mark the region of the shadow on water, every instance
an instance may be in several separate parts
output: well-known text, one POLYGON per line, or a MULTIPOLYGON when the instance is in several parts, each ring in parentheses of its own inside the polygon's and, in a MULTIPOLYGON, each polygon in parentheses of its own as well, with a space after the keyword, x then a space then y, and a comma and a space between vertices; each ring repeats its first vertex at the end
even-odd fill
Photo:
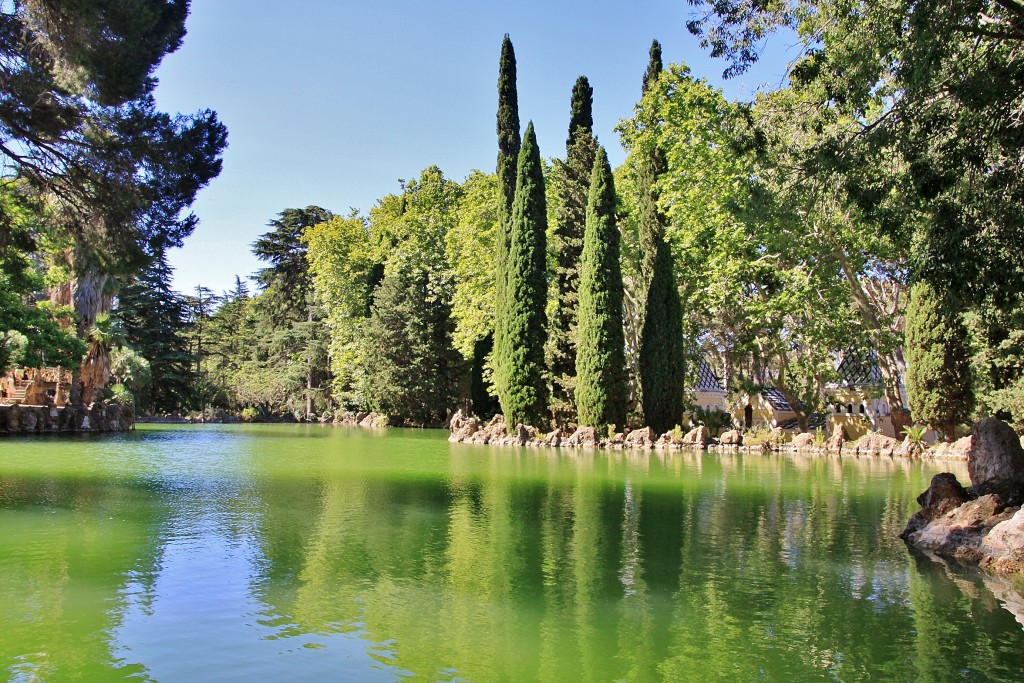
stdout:
POLYGON ((155 430, 117 443, 70 443, 61 453, 0 454, 0 611, 13 628, 0 632, 0 668, 16 679, 76 677, 196 680, 215 667, 229 678, 380 680, 656 680, 733 681, 1018 680, 1024 661, 1024 633, 989 581, 957 575, 929 559, 911 556, 898 535, 935 468, 910 461, 680 453, 578 452, 448 445, 441 432, 339 430, 314 426, 234 426, 155 430))

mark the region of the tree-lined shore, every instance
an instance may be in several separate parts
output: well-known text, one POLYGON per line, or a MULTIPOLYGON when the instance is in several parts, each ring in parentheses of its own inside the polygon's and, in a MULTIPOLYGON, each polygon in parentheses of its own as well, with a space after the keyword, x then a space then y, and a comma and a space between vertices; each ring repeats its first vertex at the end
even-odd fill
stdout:
MULTIPOLYGON (((226 134, 211 112, 176 118, 154 112, 145 77, 180 40, 169 2, 164 50, 139 56, 134 86, 105 95, 101 86, 115 76, 91 63, 89 95, 98 99, 67 132, 91 143, 95 125, 139 134, 119 157, 95 143, 94 176, 42 173, 30 165, 4 185, 3 366, 57 364, 76 370, 86 393, 134 401, 141 413, 227 412, 251 419, 316 419, 346 411, 381 412, 397 423, 442 425, 457 407, 546 429, 588 426, 604 431, 649 426, 659 435, 701 419, 692 394, 701 360, 709 364, 731 398, 774 388, 793 409, 801 432, 826 411, 844 354, 866 351, 878 365, 875 393, 889 404, 897 432, 918 422, 952 440, 977 416, 992 414, 1024 426, 1021 174, 1019 12, 1001 3, 846 3, 791 1, 760 10, 741 3, 698 3, 689 27, 735 76, 758 59, 755 47, 777 29, 794 31, 800 48, 783 87, 758 92, 750 101, 730 101, 681 62, 665 64, 657 40, 637 72, 637 103, 617 125, 618 141, 596 140, 592 117, 602 98, 581 75, 567 94, 565 151, 539 150, 528 111, 520 121, 515 50, 506 35, 498 60, 497 159, 458 181, 430 165, 364 212, 337 213, 317 206, 283 209, 252 247, 266 267, 228 292, 172 292, 165 251, 180 244, 196 223, 184 213, 198 190, 217 173, 226 134), (133 184, 122 194, 107 186, 114 155, 133 184), (612 170, 604 146, 619 142, 627 152, 625 163, 612 170)), ((4 136, 21 135, 9 116, 4 136)), ((52 70, 52 91, 66 87, 52 70)))

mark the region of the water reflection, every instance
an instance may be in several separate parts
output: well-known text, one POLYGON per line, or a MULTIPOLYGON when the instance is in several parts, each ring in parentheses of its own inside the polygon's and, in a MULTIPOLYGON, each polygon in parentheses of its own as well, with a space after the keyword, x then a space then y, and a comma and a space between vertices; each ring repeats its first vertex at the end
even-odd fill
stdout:
POLYGON ((0 456, 0 614, 11 627, 0 631, 0 667, 11 679, 58 678, 196 680, 214 669, 228 679, 457 680, 844 680, 1017 680, 1024 661, 1024 631, 1002 604, 1014 604, 1013 587, 959 574, 927 558, 912 556, 897 536, 935 468, 906 461, 680 453, 560 452, 449 445, 435 432, 392 432, 386 437, 339 430, 268 427, 144 432, 132 439, 70 449, 58 463, 42 453, 0 456))

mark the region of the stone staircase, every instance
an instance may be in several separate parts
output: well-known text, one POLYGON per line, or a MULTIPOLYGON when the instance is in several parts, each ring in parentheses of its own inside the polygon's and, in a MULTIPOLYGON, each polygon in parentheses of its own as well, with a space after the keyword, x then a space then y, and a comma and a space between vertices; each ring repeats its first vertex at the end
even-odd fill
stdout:
POLYGON ((27 385, 17 387, 12 390, 7 397, 0 399, 0 403, 7 404, 19 404, 24 403, 26 394, 28 389, 27 385))

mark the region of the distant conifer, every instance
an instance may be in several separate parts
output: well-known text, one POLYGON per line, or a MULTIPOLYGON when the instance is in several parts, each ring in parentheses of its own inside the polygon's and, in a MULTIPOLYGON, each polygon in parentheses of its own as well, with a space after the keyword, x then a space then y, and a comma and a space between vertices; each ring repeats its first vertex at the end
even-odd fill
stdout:
POLYGON ((662 58, 662 49, 660 44, 655 38, 652 42, 649 52, 649 62, 648 67, 643 78, 642 93, 645 94, 664 70, 662 58))
POLYGON ((612 173, 605 150, 598 148, 591 178, 586 217, 586 225, 580 271, 578 342, 576 360, 577 379, 575 395, 580 425, 596 427, 614 425, 620 428, 625 424, 628 393, 624 351, 623 312, 624 291, 620 265, 620 236, 615 217, 616 198, 612 173))
POLYGON ((597 144, 592 134, 593 119, 592 110, 593 90, 585 76, 577 78, 572 92, 570 120, 565 162, 556 161, 552 177, 558 199, 556 223, 552 232, 552 251, 555 263, 551 285, 548 340, 545 351, 552 387, 552 412, 557 423, 565 425, 575 422, 576 416, 574 395, 576 376, 576 335, 580 258, 582 252, 588 197, 597 144))
POLYGON ((497 131, 499 149, 496 169, 500 191, 498 222, 495 238, 494 272, 495 284, 495 310, 493 352, 494 379, 498 383, 495 387, 500 397, 503 391, 500 383, 507 374, 501 371, 500 364, 505 356, 505 319, 508 306, 507 295, 508 265, 512 207, 516 190, 518 158, 521 146, 517 90, 516 59, 510 37, 506 33, 502 45, 499 69, 498 93, 497 131))
POLYGON ((547 227, 545 189, 539 150, 533 125, 529 123, 518 159, 516 192, 512 210, 507 283, 507 306, 505 314, 505 342, 497 351, 500 355, 496 371, 498 375, 497 388, 502 410, 510 426, 520 423, 542 426, 547 422, 547 387, 545 378, 544 347, 546 336, 546 235, 547 227))

